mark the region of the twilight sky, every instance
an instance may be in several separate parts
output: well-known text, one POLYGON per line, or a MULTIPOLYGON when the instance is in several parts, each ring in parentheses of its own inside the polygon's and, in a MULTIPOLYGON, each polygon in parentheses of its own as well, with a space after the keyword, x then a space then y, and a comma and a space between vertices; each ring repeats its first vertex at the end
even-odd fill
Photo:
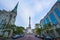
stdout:
POLYGON ((0 0, 0 10, 4 10, 2 9, 9 11, 11 11, 15 6, 18 2, 19 1, 18 7, 17 10, 17 15, 15 24, 18 26, 24 26, 25 28, 28 27, 28 26, 29 22, 28 24, 29 20, 29 15, 31 18, 31 25, 33 26, 31 26, 33 29, 35 24, 40 22, 40 21, 48 12, 51 8, 56 2, 58 0, 0 0))

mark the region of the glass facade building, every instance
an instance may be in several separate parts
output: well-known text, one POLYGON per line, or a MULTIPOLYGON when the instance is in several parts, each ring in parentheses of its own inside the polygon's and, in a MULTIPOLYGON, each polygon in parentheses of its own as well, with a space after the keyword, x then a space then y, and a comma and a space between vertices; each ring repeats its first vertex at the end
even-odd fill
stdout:
POLYGON ((43 24, 44 26, 46 23, 44 19, 43 24))
POLYGON ((60 0, 56 0, 59 2, 60 2, 60 0))
POLYGON ((42 28, 46 28, 45 30, 46 32, 43 31, 44 35, 47 31, 46 30, 47 29, 49 32, 48 34, 50 33, 50 35, 55 37, 60 37, 60 0, 57 0, 57 2, 54 5, 51 10, 48 13, 43 19, 41 23, 43 26, 42 28), (47 28, 49 28, 48 30, 47 28), (48 24, 48 25, 45 25, 48 24), (44 26, 46 26, 44 27, 44 26), (50 24, 51 24, 51 25, 50 24), (51 26, 51 27, 50 27, 51 26), (55 31, 54 30, 55 30, 55 31), (52 31, 52 32, 51 32, 52 31))
POLYGON ((57 21, 53 13, 49 13, 51 14, 49 15, 51 20, 53 24, 53 25, 57 25, 58 22, 57 21))
POLYGON ((46 20, 46 24, 51 22, 49 20, 48 18, 48 16, 45 20, 46 20))
POLYGON ((54 8, 56 9, 54 10, 58 17, 60 18, 60 10, 59 12, 58 8, 54 8))
POLYGON ((41 27, 43 27, 43 23, 41 22, 40 26, 41 24, 41 27))
POLYGON ((41 23, 42 26, 46 25, 46 24, 50 23, 49 19, 48 18, 48 17, 44 19, 41 23))
POLYGON ((41 23, 42 28, 45 24, 45 20, 44 19, 41 23))

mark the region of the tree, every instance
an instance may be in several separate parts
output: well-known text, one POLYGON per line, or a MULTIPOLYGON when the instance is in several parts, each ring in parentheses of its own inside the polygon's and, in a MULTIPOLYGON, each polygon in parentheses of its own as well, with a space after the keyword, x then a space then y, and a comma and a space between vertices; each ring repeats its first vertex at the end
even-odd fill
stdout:
POLYGON ((50 24, 50 23, 46 23, 48 24, 45 24, 43 28, 46 30, 49 30, 53 25, 50 24))
POLYGON ((40 24, 38 23, 34 25, 37 27, 40 27, 40 24))
POLYGON ((49 34, 52 33, 50 31, 51 27, 52 27, 54 26, 49 23, 48 23, 44 25, 43 29, 49 34))
POLYGON ((42 30, 40 29, 42 28, 35 28, 36 32, 35 30, 36 34, 40 35, 42 30))
POLYGON ((23 29, 24 31, 24 27, 20 26, 21 27, 16 27, 16 31, 13 33, 18 34, 23 34, 24 33, 23 29))
POLYGON ((13 29, 17 26, 15 25, 13 25, 7 24, 9 25, 6 25, 5 29, 13 29))

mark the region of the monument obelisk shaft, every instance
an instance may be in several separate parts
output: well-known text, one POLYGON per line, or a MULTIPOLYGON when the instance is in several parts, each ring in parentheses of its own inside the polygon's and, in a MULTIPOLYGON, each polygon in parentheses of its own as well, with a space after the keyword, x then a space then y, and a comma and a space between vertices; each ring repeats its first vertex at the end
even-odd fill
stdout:
POLYGON ((29 15, 29 28, 31 28, 31 17, 29 15))
POLYGON ((32 34, 33 33, 31 27, 31 17, 29 15, 29 25, 28 25, 26 33, 28 34, 32 34))

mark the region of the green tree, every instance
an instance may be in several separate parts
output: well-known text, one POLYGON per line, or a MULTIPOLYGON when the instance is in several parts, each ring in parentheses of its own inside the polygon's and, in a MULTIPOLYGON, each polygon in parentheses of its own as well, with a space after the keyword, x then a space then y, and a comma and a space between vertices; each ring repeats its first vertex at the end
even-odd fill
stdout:
POLYGON ((24 33, 23 29, 24 31, 24 27, 20 26, 21 27, 16 27, 16 31, 13 33, 18 34, 23 34, 24 33))
POLYGON ((15 29, 16 25, 12 25, 8 24, 9 25, 6 25, 5 29, 15 29))
POLYGON ((40 35, 42 30, 40 29, 42 28, 35 28, 36 32, 36 34, 39 34, 40 35))
POLYGON ((46 23, 48 24, 45 24, 43 28, 46 30, 49 30, 53 25, 50 24, 50 23, 46 23))
POLYGON ((34 25, 37 27, 40 27, 40 24, 38 23, 34 25))
POLYGON ((43 30, 46 30, 47 33, 50 34, 50 30, 48 29, 52 29, 50 28, 55 27, 49 23, 48 23, 44 25, 43 30))

